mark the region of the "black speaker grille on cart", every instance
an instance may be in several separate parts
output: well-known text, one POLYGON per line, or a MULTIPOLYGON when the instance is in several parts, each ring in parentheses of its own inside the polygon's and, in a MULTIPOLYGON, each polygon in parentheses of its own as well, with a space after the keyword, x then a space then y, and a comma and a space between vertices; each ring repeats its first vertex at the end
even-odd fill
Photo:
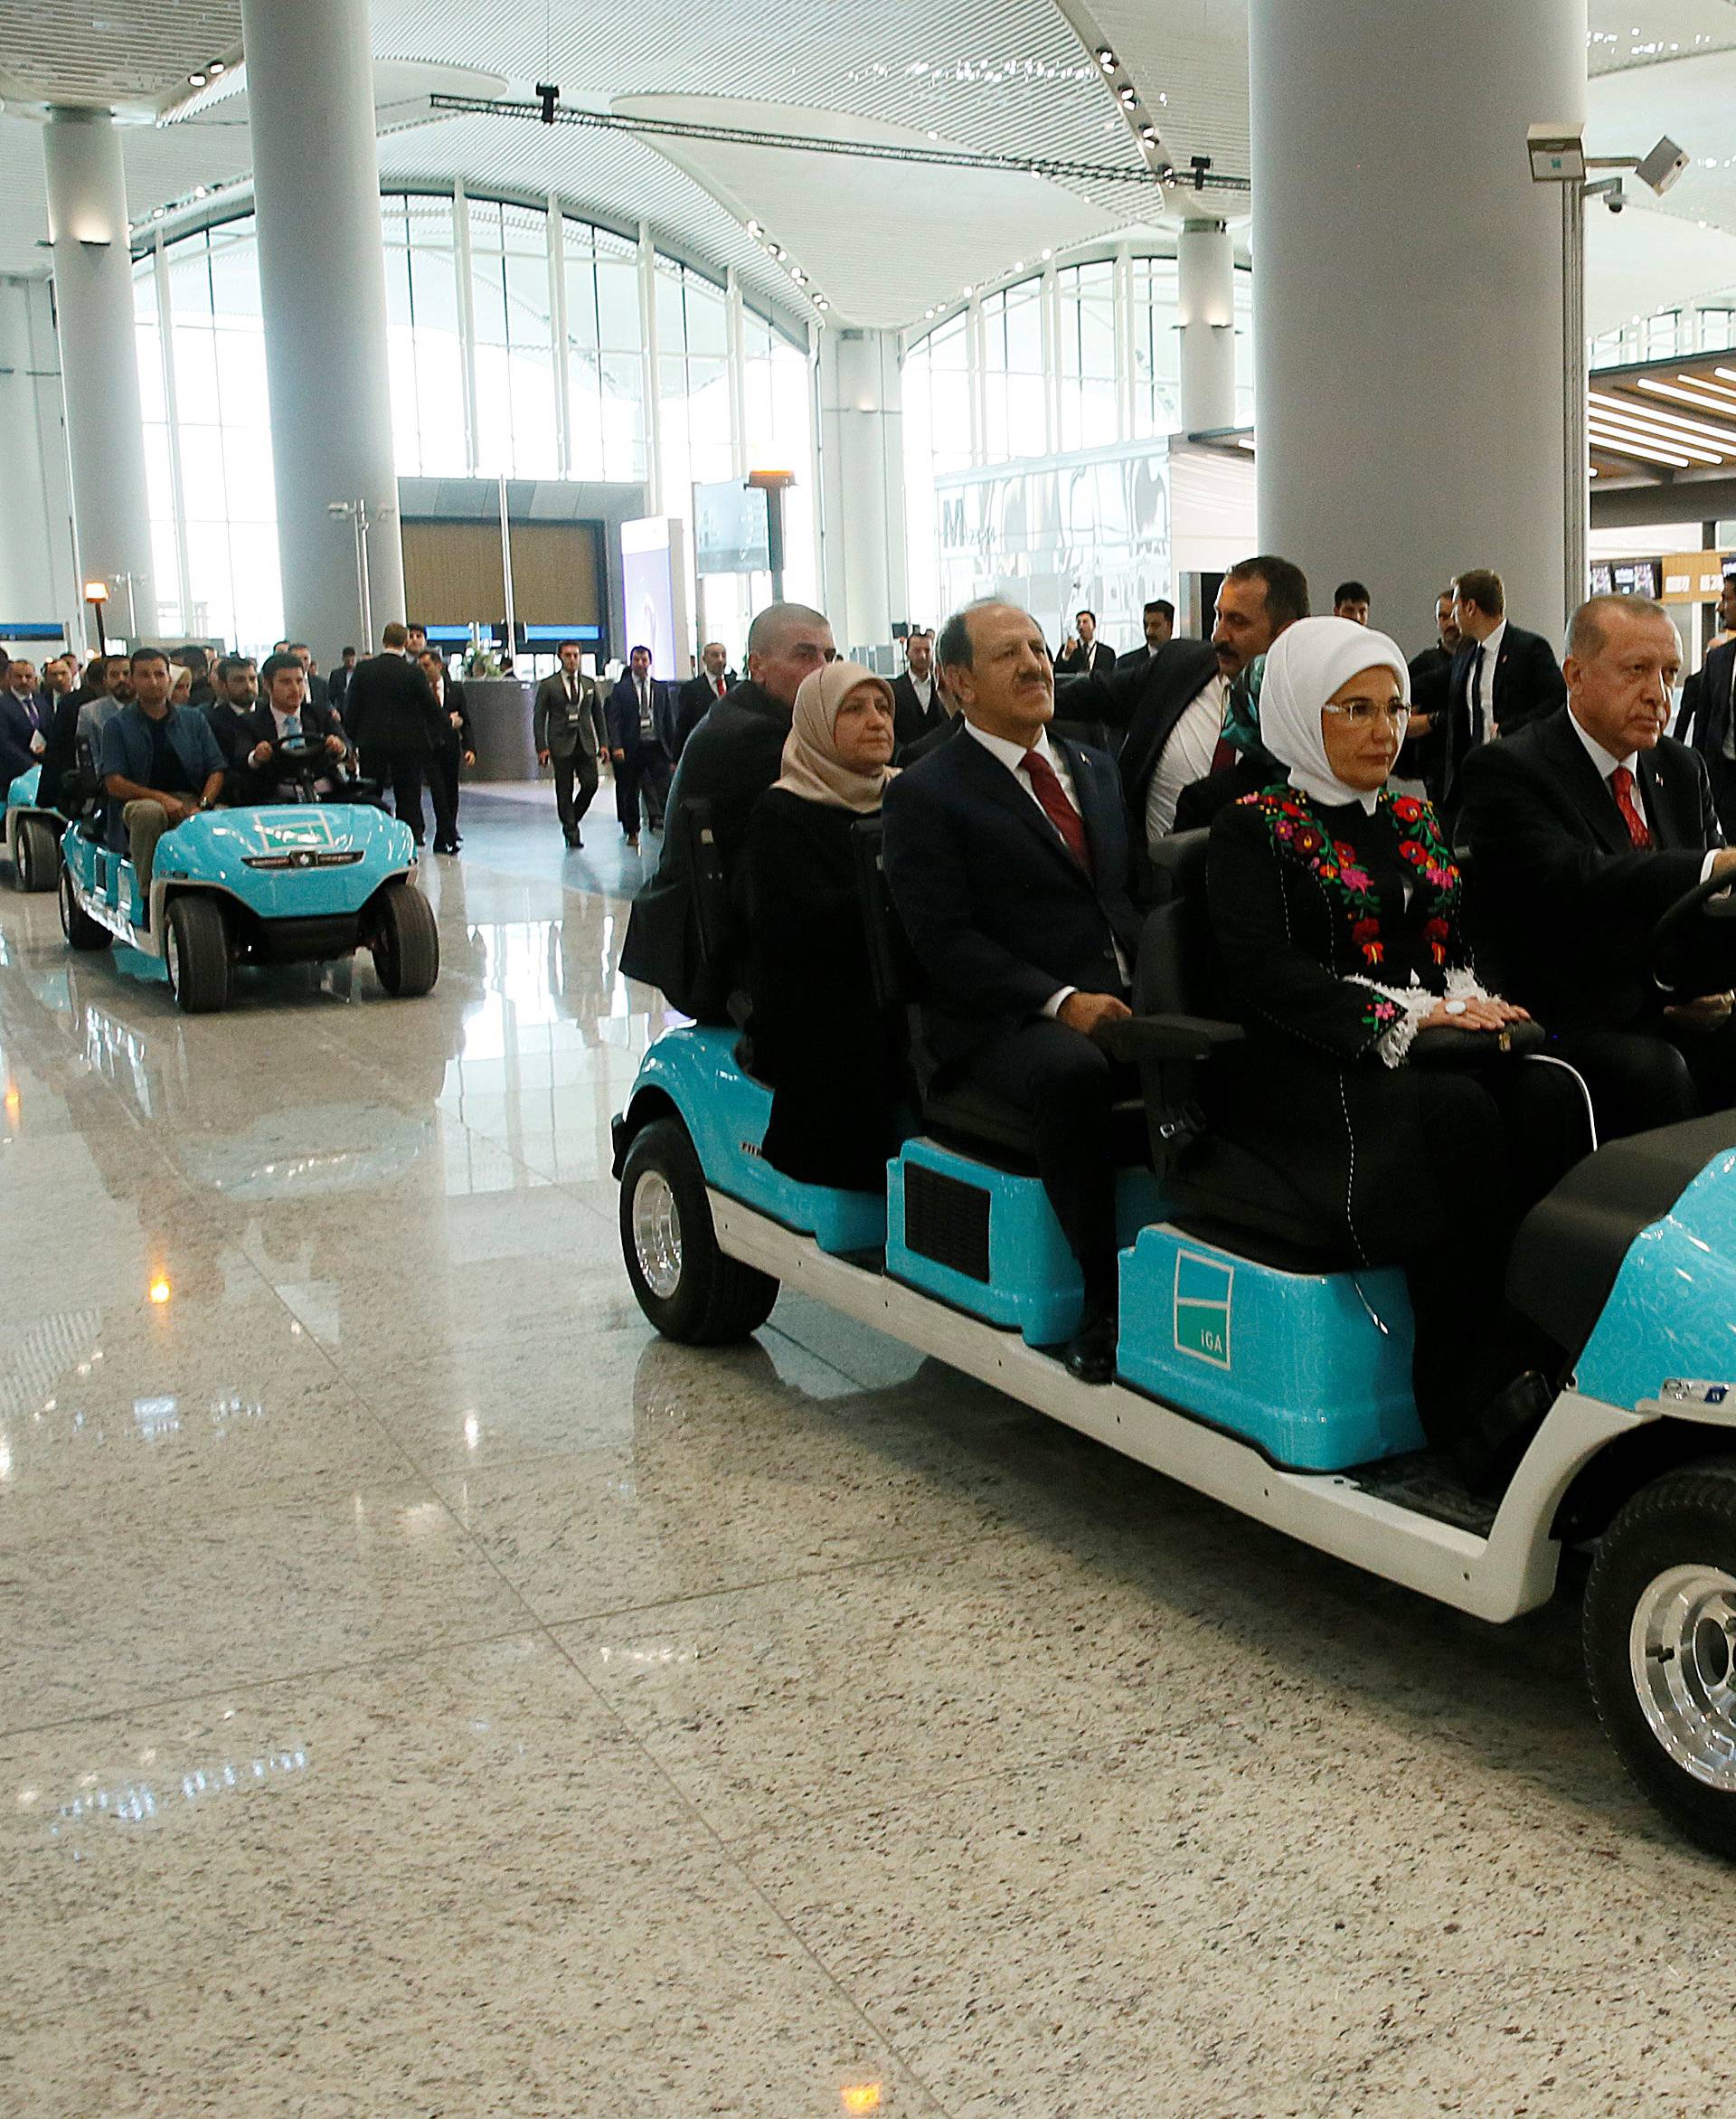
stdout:
POLYGON ((907 1163, 904 1173, 904 1230, 906 1245, 912 1251, 985 1284, 990 1280, 989 1250, 990 1194, 985 1189, 915 1163, 907 1163))

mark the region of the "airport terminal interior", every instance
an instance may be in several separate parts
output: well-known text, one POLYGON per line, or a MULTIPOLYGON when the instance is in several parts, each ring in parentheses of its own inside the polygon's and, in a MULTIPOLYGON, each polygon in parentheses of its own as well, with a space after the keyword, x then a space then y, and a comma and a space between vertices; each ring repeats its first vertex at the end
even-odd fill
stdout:
POLYGON ((1736 6, 1728 0, 862 0, 852 7, 573 0, 0 0, 0 2114, 799 2119, 1344 2119, 1344 2114, 1694 2114, 1718 2105, 1736 1807, 1736 6))

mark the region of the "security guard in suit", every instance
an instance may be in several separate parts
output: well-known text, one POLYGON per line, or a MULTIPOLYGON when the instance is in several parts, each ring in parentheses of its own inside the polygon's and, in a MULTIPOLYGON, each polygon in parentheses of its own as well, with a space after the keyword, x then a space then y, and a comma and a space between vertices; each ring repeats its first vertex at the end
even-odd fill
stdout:
POLYGON ((608 749, 602 706, 596 681, 580 670, 580 650, 578 641, 563 641, 559 648, 560 671, 543 679, 538 687, 533 705, 533 738, 540 765, 553 765, 558 816, 569 848, 581 846, 580 825, 599 790, 599 758, 608 749))

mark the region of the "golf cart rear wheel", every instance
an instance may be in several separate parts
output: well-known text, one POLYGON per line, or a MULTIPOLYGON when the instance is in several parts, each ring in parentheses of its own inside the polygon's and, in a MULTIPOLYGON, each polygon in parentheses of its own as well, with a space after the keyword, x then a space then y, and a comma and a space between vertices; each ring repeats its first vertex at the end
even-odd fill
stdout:
POLYGON ((433 912, 420 890, 407 881, 388 884, 380 895, 380 926, 372 948, 376 972, 387 993, 398 998, 415 998, 426 994, 435 985, 439 967, 439 932, 433 912))
POLYGON ((1590 1687, 1604 1729, 1641 1791, 1680 1831, 1710 1852, 1736 1858, 1736 1458, 1718 1457, 1667 1473, 1639 1490, 1625 1504, 1601 1541, 1584 1593, 1584 1650, 1590 1687))
POLYGON ((42 818, 26 818, 19 823, 14 859, 14 878, 15 888, 27 893, 40 893, 54 888, 59 864, 59 842, 52 827, 42 818))
POLYGON ((62 863, 59 875, 58 892, 61 920, 65 939, 73 949, 87 951, 107 949, 113 939, 108 931, 83 912, 77 901, 70 872, 62 863))
POLYGON ((661 1118, 646 1126, 633 1140, 623 1168, 620 1194, 620 1229, 627 1273, 640 1308, 661 1335, 693 1346, 721 1344, 749 1337, 769 1315, 779 1291, 777 1280, 723 1254, 716 1241, 703 1170, 686 1130, 677 1118, 661 1118))
POLYGON ((228 931, 222 909, 212 898, 196 894, 178 896, 169 903, 165 941, 165 960, 172 991, 179 1007, 186 1013, 219 1012, 228 1006, 231 989, 231 960, 228 931))

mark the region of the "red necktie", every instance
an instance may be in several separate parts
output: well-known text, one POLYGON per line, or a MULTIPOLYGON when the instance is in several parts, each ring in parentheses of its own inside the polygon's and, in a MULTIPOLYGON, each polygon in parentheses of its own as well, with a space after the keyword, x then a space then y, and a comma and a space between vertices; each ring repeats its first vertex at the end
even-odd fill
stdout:
POLYGON ((1633 846, 1637 849, 1648 849, 1653 844, 1652 835, 1634 799, 1633 793, 1634 777, 1626 765, 1616 767, 1610 776, 1609 784, 1633 846))
POLYGON ((726 686, 723 679, 720 676, 714 679, 715 690, 715 696, 721 698, 725 695, 726 686))
POLYGON ((1210 768, 1211 774, 1214 775, 1228 770, 1237 762, 1238 753, 1234 746, 1225 738, 1221 735, 1214 748, 1210 768))
POLYGON ((1090 875, 1091 867, 1088 841, 1080 816, 1070 801, 1052 765, 1038 752, 1031 750, 1021 762, 1029 774, 1033 790, 1044 812, 1080 866, 1090 875))

